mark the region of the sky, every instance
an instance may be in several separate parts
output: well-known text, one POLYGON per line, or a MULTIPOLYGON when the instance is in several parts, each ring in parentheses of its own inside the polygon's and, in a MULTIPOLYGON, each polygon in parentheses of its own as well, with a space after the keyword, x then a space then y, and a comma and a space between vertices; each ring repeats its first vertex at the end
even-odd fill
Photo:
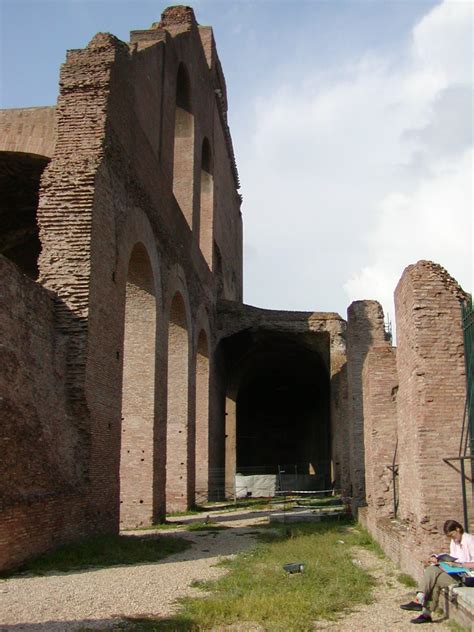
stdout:
MULTIPOLYGON (((190 0, 200 25, 212 25, 228 88, 229 120, 241 183, 244 236, 244 303, 266 308, 313 311, 335 311, 346 317, 347 306, 356 299, 379 299, 388 318, 394 320, 393 291, 405 267, 421 259, 431 259, 445 267, 467 291, 472 292, 473 266, 472 188, 473 184, 473 3, 469 0, 190 0)), ((0 0, 0 108, 52 105, 57 99, 59 67, 67 49, 84 47, 96 32, 107 31, 128 42, 130 30, 149 28, 160 16, 167 3, 124 0, 0 0)))

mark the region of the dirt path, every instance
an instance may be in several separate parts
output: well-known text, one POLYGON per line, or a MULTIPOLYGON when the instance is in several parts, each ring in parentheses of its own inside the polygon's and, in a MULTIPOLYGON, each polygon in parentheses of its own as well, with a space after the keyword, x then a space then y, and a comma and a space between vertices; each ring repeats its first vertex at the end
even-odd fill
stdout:
MULTIPOLYGON (((377 580, 377 586, 374 594, 375 600, 372 604, 356 606, 339 621, 335 622, 317 622, 314 630, 338 630, 343 629, 356 632, 383 632, 387 631, 412 632, 418 628, 409 621, 419 613, 400 610, 399 604, 409 601, 414 597, 414 593, 410 593, 408 588, 399 582, 397 578, 401 573, 390 560, 377 557, 372 551, 354 546, 351 550, 354 563, 359 565, 370 573, 377 580)), ((435 615, 433 618, 436 625, 428 626, 432 631, 441 632, 449 631, 450 629, 441 615, 435 615)))
MULTIPOLYGON (((222 559, 247 549, 255 543, 256 527, 267 522, 267 512, 230 512, 212 518, 231 528, 215 532, 179 532, 194 543, 191 549, 154 563, 77 571, 65 573, 56 572, 41 576, 23 576, 0 581, 0 632, 67 632, 83 628, 102 629, 115 625, 125 616, 152 615, 167 616, 176 612, 175 602, 178 597, 188 595, 202 595, 202 591, 192 588, 193 581, 219 578, 225 571, 215 565, 222 559)), ((376 600, 373 604, 359 606, 336 622, 315 621, 315 630, 327 630, 342 629, 358 631, 414 630, 409 621, 414 614, 400 610, 398 604, 407 599, 407 588, 397 581, 398 571, 388 559, 381 560, 369 551, 362 548, 351 550, 355 561, 377 578, 376 600)), ((246 626, 219 628, 228 631, 258 630, 259 626, 246 626)), ((445 623, 441 622, 434 628, 440 632, 450 630, 445 623)))

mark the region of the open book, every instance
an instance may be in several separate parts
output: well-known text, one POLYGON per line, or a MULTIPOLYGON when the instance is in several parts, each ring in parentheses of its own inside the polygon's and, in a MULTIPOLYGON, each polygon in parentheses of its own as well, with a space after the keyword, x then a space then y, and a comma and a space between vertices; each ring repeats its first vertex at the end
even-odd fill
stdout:
POLYGON ((434 554, 433 552, 432 556, 437 558, 438 563, 439 562, 454 562, 458 559, 448 554, 442 553, 444 554, 434 554))

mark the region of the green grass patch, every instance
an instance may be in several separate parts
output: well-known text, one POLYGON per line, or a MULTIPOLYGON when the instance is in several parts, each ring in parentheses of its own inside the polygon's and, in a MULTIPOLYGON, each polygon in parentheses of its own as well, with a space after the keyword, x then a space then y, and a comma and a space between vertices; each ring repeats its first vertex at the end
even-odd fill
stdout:
POLYGON ((372 599, 372 589, 374 581, 367 572, 352 563, 350 547, 354 545, 368 546, 366 535, 358 528, 340 522, 334 523, 291 524, 291 529, 284 525, 272 530, 262 530, 262 539, 255 549, 224 561, 223 565, 230 571, 217 582, 200 582, 199 587, 211 593, 208 597, 197 599, 186 598, 181 601, 181 610, 179 614, 165 620, 145 620, 130 622, 125 629, 135 632, 160 632, 164 630, 202 631, 237 622, 259 623, 264 629, 273 632, 302 632, 312 630, 314 621, 318 619, 335 619, 342 611, 358 603, 369 603, 372 599), (290 562, 303 562, 305 572, 289 575, 283 569, 283 565, 290 562))
POLYGON ((53 552, 41 556, 22 566, 15 574, 22 572, 30 572, 36 574, 42 574, 53 571, 63 572, 90 567, 106 567, 116 565, 126 565, 157 561, 175 553, 185 550, 191 546, 190 542, 182 538, 170 536, 139 536, 105 535, 91 538, 66 545, 53 552))
POLYGON ((405 573, 400 573, 397 577, 398 582, 409 588, 416 588, 417 586, 417 582, 409 575, 405 573))
POLYGON ((456 622, 452 620, 449 620, 446 622, 449 628, 454 632, 470 632, 467 630, 469 629, 462 626, 456 622))
POLYGON ((218 531, 223 530, 231 528, 225 525, 224 525, 206 521, 197 521, 186 525, 186 530, 191 531, 218 531))

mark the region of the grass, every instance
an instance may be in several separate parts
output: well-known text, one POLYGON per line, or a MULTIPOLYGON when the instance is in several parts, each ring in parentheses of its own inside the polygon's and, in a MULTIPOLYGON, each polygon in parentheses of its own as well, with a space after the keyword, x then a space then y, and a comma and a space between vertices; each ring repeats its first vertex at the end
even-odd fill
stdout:
POLYGON ((135 632, 188 631, 202 631, 237 622, 259 623, 264 629, 273 632, 302 632, 313 629, 314 620, 323 618, 334 619, 346 609, 358 603, 370 603, 374 581, 365 571, 351 562, 350 546, 372 546, 364 532, 348 522, 292 524, 290 531, 285 524, 273 531, 267 530, 262 531, 260 542, 252 551, 243 553, 222 563, 230 571, 216 582, 200 582, 196 585, 209 593, 205 598, 186 598, 181 600, 181 611, 176 615, 166 619, 153 619, 130 620, 123 629, 135 632), (305 572, 288 575, 283 569, 284 564, 290 562, 303 562, 305 572))
POLYGON ((214 531, 224 530, 230 528, 228 526, 215 523, 211 521, 197 521, 185 526, 188 531, 214 531))
POLYGON ((412 588, 416 588, 417 586, 417 582, 409 575, 405 573, 400 573, 397 578, 399 582, 400 583, 407 587, 412 588))
POLYGON ((468 632, 468 629, 462 626, 456 622, 451 620, 449 620, 446 622, 449 628, 454 632, 468 632))
POLYGON ((115 565, 126 565, 157 561, 175 553, 189 548, 192 544, 182 538, 167 536, 136 536, 104 535, 66 545, 53 552, 43 555, 29 562, 16 571, 15 574, 27 572, 37 574, 42 574, 53 571, 67 572, 67 571, 92 567, 107 567, 115 565))

